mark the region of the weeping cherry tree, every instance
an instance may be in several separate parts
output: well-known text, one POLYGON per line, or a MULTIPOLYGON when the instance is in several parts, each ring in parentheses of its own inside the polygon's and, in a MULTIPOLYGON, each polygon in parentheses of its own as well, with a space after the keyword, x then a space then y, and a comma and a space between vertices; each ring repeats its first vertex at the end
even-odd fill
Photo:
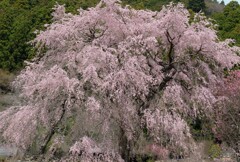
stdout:
POLYGON ((136 155, 143 154, 146 149, 151 150, 161 159, 169 157, 185 157, 194 152, 195 143, 190 130, 190 121, 203 117, 212 118, 214 105, 221 97, 215 95, 217 86, 223 82, 223 69, 229 69, 240 60, 238 56, 239 48, 229 45, 232 40, 222 42, 218 39, 213 23, 200 13, 190 20, 190 14, 182 4, 171 4, 162 8, 160 12, 145 10, 136 10, 127 5, 123 7, 119 1, 113 0, 102 0, 96 7, 85 10, 79 9, 79 14, 73 15, 65 12, 64 6, 56 5, 53 14, 53 23, 46 25, 46 30, 39 32, 38 36, 32 42, 38 49, 37 55, 32 61, 26 62, 27 66, 22 71, 13 83, 14 90, 19 93, 21 104, 11 107, 0 113, 0 142, 12 144, 21 149, 24 153, 38 156, 44 155, 46 161, 53 159, 65 161, 133 161, 136 155))

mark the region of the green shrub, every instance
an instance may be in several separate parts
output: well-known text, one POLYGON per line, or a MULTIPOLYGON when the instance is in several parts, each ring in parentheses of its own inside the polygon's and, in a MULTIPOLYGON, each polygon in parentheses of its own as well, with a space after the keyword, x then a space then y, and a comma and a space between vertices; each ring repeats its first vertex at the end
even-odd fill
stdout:
POLYGON ((190 126, 190 130, 193 137, 196 141, 209 140, 213 139, 213 135, 211 127, 212 127, 211 122, 210 123, 209 119, 205 118, 197 118, 194 120, 190 120, 188 121, 190 126))
POLYGON ((221 154, 222 154, 222 150, 219 144, 216 144, 212 142, 210 142, 208 146, 208 148, 207 152, 208 156, 212 158, 212 159, 216 158, 220 158, 221 154))
POLYGON ((8 72, 9 71, 5 71, 0 69, 0 91, 2 89, 3 90, 7 90, 11 88, 9 88, 10 84, 10 83, 13 79, 14 75, 13 74, 8 72))

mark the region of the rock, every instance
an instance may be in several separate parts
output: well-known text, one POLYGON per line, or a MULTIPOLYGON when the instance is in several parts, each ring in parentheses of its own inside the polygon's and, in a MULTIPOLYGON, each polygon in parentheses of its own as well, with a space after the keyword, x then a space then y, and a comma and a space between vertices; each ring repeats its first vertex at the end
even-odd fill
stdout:
POLYGON ((17 155, 18 149, 15 147, 4 146, 0 146, 0 157, 13 157, 17 155))

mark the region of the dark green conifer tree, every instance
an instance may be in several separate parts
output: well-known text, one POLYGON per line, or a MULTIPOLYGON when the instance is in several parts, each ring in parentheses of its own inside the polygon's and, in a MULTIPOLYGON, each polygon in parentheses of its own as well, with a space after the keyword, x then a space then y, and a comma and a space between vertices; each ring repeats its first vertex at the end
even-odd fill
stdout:
POLYGON ((224 0, 222 0, 220 3, 220 4, 225 6, 225 4, 224 0))
POLYGON ((193 10, 195 12, 204 11, 206 7, 204 0, 189 0, 188 7, 188 8, 193 10))

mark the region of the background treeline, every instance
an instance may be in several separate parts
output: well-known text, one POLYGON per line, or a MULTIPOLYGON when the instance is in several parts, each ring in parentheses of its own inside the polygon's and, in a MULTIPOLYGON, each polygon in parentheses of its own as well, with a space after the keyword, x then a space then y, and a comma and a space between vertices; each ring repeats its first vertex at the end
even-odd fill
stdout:
POLYGON ((223 12, 218 13, 214 13, 212 17, 217 21, 215 22, 219 25, 218 29, 219 31, 218 33, 220 37, 220 38, 224 39, 231 38, 236 40, 236 45, 240 46, 240 6, 237 1, 233 1, 226 5, 225 7, 223 11, 223 12))
MULTIPOLYGON (((40 30, 44 30, 44 24, 51 23, 52 16, 51 18, 52 9, 57 2, 54 0, 0 0, 0 89, 4 90, 8 89, 10 81, 13 79, 12 74, 20 70, 23 66, 24 60, 31 59, 35 53, 34 49, 28 42, 32 40, 36 36, 33 31, 40 30)), ((96 5, 99 0, 58 0, 58 4, 65 4, 67 12, 77 13, 77 9, 81 7, 84 9, 96 5)))
MULTIPOLYGON (((2 0, 0 3, 0 68, 11 71, 14 71, 22 67, 23 61, 32 57, 34 52, 33 48, 27 43, 35 37, 34 30, 43 30, 43 25, 51 22, 51 15, 52 9, 56 2, 55 0, 2 0)), ((93 6, 99 1, 97 0, 62 0, 58 0, 59 4, 66 4, 67 12, 77 12, 77 9, 81 7, 85 9, 88 7, 93 6)))
MULTIPOLYGON (((11 72, 15 72, 19 70, 23 67, 23 61, 32 58, 34 55, 35 51, 28 42, 35 37, 34 31, 44 29, 44 24, 51 23, 51 14, 53 6, 56 4, 56 0, 4 0, 0 0, 0 69, 11 72)), ((238 3, 234 1, 225 6, 224 2, 218 3, 217 0, 172 0, 175 2, 182 2, 190 10, 196 12, 203 11, 207 15, 214 18, 219 25, 219 35, 222 39, 231 38, 236 39, 238 45, 240 45, 240 7, 238 3)), ((138 9, 143 9, 160 10, 162 5, 169 3, 171 0, 122 0, 124 4, 128 4, 138 9)), ((57 0, 58 4, 65 4, 67 12, 77 13, 77 9, 80 8, 86 9, 97 4, 100 0, 57 0)), ((0 74, 0 84, 2 78, 6 79, 7 72, 2 71, 0 74), (4 73, 5 77, 1 77, 1 73, 4 73)))

